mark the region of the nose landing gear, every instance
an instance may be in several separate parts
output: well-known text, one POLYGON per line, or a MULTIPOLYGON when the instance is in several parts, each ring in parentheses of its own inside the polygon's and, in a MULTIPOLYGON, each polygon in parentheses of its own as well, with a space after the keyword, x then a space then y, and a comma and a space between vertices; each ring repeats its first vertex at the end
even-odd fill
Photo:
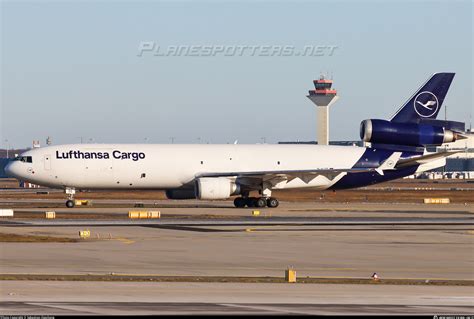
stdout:
POLYGON ((74 188, 66 187, 65 190, 66 195, 67 193, 68 199, 65 204, 67 208, 73 208, 75 205, 74 197, 75 193, 75 189, 74 188))
POLYGON ((73 200, 67 200, 66 203, 66 207, 71 208, 75 207, 75 201, 73 200))

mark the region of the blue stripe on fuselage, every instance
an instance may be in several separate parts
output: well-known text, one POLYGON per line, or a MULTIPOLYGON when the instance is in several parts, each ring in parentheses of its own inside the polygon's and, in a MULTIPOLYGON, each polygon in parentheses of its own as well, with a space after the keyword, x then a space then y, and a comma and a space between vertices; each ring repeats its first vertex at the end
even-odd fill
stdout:
MULTIPOLYGON (((328 189, 342 189, 355 188, 374 184, 396 179, 414 174, 419 166, 415 165, 406 168, 394 170, 385 170, 383 175, 381 175, 375 171, 356 173, 349 173, 331 187, 328 189)), ((377 168, 390 156, 395 152, 392 150, 367 148, 365 152, 352 168, 377 168)), ((411 157, 415 155, 422 155, 422 153, 414 152, 403 152, 401 158, 411 157)))

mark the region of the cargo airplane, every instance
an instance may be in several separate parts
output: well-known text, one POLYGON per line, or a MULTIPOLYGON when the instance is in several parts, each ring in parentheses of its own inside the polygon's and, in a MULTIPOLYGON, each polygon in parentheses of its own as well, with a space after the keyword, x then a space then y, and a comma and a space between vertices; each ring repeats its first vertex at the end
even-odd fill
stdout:
POLYGON ((436 120, 455 73, 435 73, 398 110, 390 120, 372 119, 362 121, 359 134, 366 147, 287 144, 272 145, 264 144, 249 145, 227 144, 222 145, 136 144, 78 144, 51 146, 28 150, 9 163, 5 169, 7 174, 20 180, 53 188, 63 188, 67 196, 66 207, 74 207, 74 197, 76 190, 150 189, 165 190, 169 199, 183 199, 222 200, 237 195, 234 201, 235 207, 278 207, 279 200, 271 195, 273 189, 308 188, 319 190, 356 188, 399 178, 444 166, 445 160, 452 152, 428 153, 427 147, 437 146, 463 138, 464 123, 436 120), (250 197, 251 191, 258 191, 259 197, 250 197))

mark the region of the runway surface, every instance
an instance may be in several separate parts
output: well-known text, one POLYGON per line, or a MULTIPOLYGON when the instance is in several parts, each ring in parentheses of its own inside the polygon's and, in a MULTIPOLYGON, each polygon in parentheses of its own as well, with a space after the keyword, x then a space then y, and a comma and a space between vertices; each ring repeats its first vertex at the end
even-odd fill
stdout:
POLYGON ((0 304, 0 312, 7 314, 56 315, 371 315, 398 314, 407 315, 411 314, 438 315, 472 315, 474 307, 467 305, 458 306, 442 305, 431 306, 423 305, 383 305, 361 304, 274 304, 252 303, 248 304, 228 302, 218 303, 201 302, 203 303, 155 302, 146 303, 142 302, 6 302, 0 304))
POLYGON ((7 281, 2 283, 2 296, 3 300, 0 304, 0 313, 17 314, 47 314, 51 315, 82 314, 113 314, 117 315, 136 314, 144 315, 157 314, 263 314, 267 315, 278 314, 317 314, 321 315, 342 314, 425 314, 433 315, 446 314, 472 314, 474 310, 473 287, 384 286, 362 285, 265 284, 207 283, 103 283, 99 285, 88 282, 31 282, 7 281))
MULTIPOLYGON (((469 211, 474 212, 474 205, 472 202, 460 203, 452 203, 448 205, 429 205, 423 204, 422 198, 420 201, 408 203, 401 202, 397 203, 380 201, 381 202, 366 202, 362 201, 350 202, 341 201, 335 202, 331 202, 319 201, 315 198, 311 200, 280 201, 280 207, 269 210, 273 211, 306 209, 318 211, 322 209, 341 208, 349 209, 353 207, 376 209, 383 211, 387 209, 387 204, 390 209, 399 210, 433 210, 431 211, 445 210, 449 211, 454 210, 469 211)), ((234 208, 232 200, 221 201, 197 200, 196 199, 186 200, 150 199, 127 199, 125 193, 123 198, 107 199, 90 199, 94 206, 102 208, 112 207, 116 208, 125 207, 133 207, 137 204, 142 204, 148 207, 173 209, 174 208, 217 209, 215 208, 238 210, 243 210, 234 208)), ((24 192, 18 191, 19 196, 25 192, 25 197, 14 197, 3 194, 0 198, 0 206, 5 208, 10 207, 33 207, 38 206, 43 207, 53 207, 61 209, 66 209, 65 204, 65 197, 62 195, 57 198, 51 198, 45 195, 44 197, 32 195, 28 196, 29 190, 24 192)), ((81 209, 85 207, 76 206, 76 208, 67 210, 81 209)), ((474 188, 472 192, 460 192, 463 194, 470 194, 474 192, 474 188)), ((85 196, 80 199, 89 199, 85 196)), ((396 191, 393 196, 397 196, 396 191)), ((428 193, 426 197, 431 197, 428 193)))
POLYGON ((196 231, 135 226, 47 227, 0 227, 0 232, 7 233, 78 238, 78 230, 89 229, 92 239, 69 243, 45 242, 27 243, 17 242, 0 244, 1 258, 0 273, 79 274, 101 274, 116 273, 170 275, 247 276, 283 276, 284 269, 290 265, 297 269, 300 276, 328 276, 368 278, 374 271, 387 278, 419 278, 474 279, 474 232, 466 230, 350 230, 334 231, 330 229, 314 231, 299 231, 298 227, 289 230, 286 226, 276 226, 269 231, 256 227, 242 231, 196 231))
POLYGON ((59 219, 49 220, 41 219, 19 220, 0 220, 0 226, 103 226, 149 226, 153 225, 162 226, 244 226, 258 225, 275 226, 281 225, 298 226, 322 226, 375 225, 444 225, 449 226, 453 225, 474 226, 474 217, 462 217, 454 218, 450 217, 426 218, 418 218, 414 217, 408 218, 368 217, 351 218, 343 217, 335 217, 331 218, 317 217, 313 218, 309 217, 241 217, 237 218, 213 219, 209 218, 203 219, 195 218, 177 219, 173 218, 159 219, 125 219, 119 220, 59 219))
MULTIPOLYGON (((0 274, 122 275, 177 276, 211 276, 284 277, 284 271, 289 265, 296 269, 298 278, 310 277, 369 278, 376 271, 383 279, 452 280, 474 280, 474 213, 472 205, 367 204, 282 203, 277 209, 260 209, 260 217, 251 217, 252 209, 235 209, 231 202, 163 201, 146 203, 144 210, 160 210, 163 218, 155 220, 128 220, 127 211, 141 209, 125 202, 115 207, 86 206, 72 209, 54 208, 58 217, 54 220, 45 220, 42 216, 51 204, 25 201, 30 207, 16 208, 14 204, 5 206, 14 208, 16 217, 12 219, 0 219, 0 234, 74 239, 78 242, 0 242, 0 274), (91 239, 78 240, 79 230, 91 230, 91 239)), ((415 314, 473 314, 474 286, 446 286, 307 284, 136 282, 16 281, 2 280, 0 284, 0 313, 23 314, 327 314, 376 314, 380 313, 415 314)))

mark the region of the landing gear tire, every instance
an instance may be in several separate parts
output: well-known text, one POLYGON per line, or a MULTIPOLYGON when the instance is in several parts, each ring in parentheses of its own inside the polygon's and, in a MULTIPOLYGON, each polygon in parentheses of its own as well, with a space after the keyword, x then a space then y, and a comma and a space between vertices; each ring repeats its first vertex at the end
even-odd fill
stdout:
POLYGON ((256 198, 255 201, 255 207, 261 208, 267 206, 267 201, 265 197, 259 197, 261 198, 256 198))
POLYGON ((266 201, 266 203, 269 208, 273 208, 278 207, 279 203, 279 201, 275 198, 268 198, 266 201))
POLYGON ((255 207, 255 198, 251 197, 247 197, 249 198, 245 198, 245 202, 246 206, 250 207, 248 208, 255 207))
POLYGON ((74 200, 67 200, 66 203, 66 207, 71 208, 72 208, 76 205, 75 204, 74 200))
POLYGON ((276 198, 270 197, 271 198, 261 197, 256 198, 254 197, 238 197, 234 199, 234 206, 238 208, 243 208, 246 206, 250 208, 254 207, 259 208, 267 207, 272 208, 278 207, 279 206, 279 202, 276 198))
POLYGON ((246 200, 242 197, 238 197, 234 199, 234 206, 238 208, 244 208, 246 204, 246 200))

